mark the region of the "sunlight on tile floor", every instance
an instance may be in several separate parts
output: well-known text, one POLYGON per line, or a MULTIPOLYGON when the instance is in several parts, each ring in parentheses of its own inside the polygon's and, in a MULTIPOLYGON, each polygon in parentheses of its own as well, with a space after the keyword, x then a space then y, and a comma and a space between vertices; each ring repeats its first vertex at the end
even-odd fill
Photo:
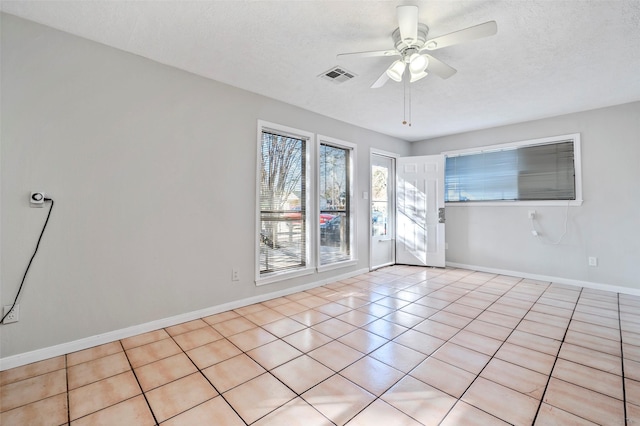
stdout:
POLYGON ((466 270, 393 266, 338 282, 62 356, 0 372, 0 424, 5 425, 297 425, 532 425, 598 424, 615 425, 640 421, 640 297, 466 270))

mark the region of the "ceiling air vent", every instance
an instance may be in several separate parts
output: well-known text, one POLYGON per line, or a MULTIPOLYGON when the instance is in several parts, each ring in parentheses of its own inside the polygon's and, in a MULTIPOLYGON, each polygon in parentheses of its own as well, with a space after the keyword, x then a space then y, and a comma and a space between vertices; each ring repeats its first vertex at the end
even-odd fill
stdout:
POLYGON ((340 67, 336 66, 317 76, 325 80, 330 81, 336 84, 343 83, 355 77, 355 74, 340 67))

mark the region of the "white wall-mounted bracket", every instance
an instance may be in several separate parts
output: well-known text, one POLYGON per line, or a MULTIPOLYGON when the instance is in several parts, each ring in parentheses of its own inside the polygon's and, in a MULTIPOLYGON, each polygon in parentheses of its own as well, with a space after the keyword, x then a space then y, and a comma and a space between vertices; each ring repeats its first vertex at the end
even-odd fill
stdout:
POLYGON ((29 200, 30 202, 30 207, 42 208, 44 206, 44 202, 47 195, 43 192, 32 192, 31 191, 29 200))

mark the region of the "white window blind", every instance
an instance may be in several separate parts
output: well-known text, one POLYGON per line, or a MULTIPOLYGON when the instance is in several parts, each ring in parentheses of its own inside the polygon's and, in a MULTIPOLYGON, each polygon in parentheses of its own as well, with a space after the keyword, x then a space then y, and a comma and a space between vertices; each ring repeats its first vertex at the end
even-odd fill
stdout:
POLYGON ((326 265, 351 259, 351 238, 350 225, 351 221, 350 208, 350 149, 321 143, 319 151, 319 191, 320 265, 326 265))
POLYGON ((260 213, 259 260, 259 275, 282 272, 305 267, 307 262, 307 243, 306 166, 307 138, 264 129, 261 134, 260 161, 259 171, 260 175, 259 204, 260 213))
POLYGON ((495 149, 457 154, 448 154, 446 158, 445 181, 445 197, 447 202, 500 201, 519 201, 576 200, 576 164, 574 140, 565 139, 543 144, 508 146, 495 149))

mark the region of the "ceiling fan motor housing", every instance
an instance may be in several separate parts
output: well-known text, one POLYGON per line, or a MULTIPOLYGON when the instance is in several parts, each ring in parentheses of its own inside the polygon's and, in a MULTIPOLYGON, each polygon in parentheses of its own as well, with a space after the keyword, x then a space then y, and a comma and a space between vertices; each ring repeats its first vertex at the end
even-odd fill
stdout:
POLYGON ((408 59, 413 53, 417 53, 424 45, 427 39, 427 35, 429 30, 425 24, 418 23, 417 38, 416 40, 401 40, 400 29, 398 28, 392 33, 395 49, 402 54, 404 61, 408 63, 408 59))

